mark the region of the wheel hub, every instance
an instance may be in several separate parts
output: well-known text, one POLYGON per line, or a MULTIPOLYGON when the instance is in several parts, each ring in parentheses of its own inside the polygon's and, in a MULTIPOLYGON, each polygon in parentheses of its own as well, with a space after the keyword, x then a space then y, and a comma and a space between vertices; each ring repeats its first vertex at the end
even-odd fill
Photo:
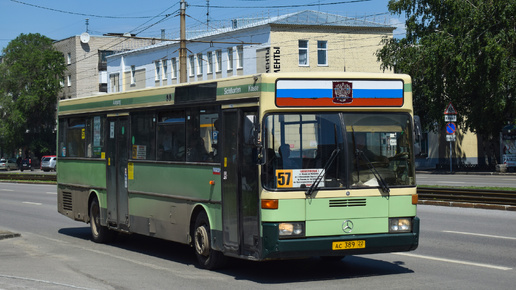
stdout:
POLYGON ((209 252, 209 238, 208 233, 205 226, 200 226, 196 229, 195 236, 195 247, 196 251, 199 255, 208 256, 209 252))

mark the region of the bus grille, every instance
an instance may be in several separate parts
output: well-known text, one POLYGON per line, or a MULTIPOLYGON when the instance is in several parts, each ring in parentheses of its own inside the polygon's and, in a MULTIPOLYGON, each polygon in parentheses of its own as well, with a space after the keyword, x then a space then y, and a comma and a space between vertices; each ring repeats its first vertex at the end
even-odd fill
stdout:
POLYGON ((330 200, 329 203, 329 207, 355 207, 366 206, 366 199, 344 199, 342 200, 330 200))
POLYGON ((71 192, 63 192, 63 198, 62 196, 63 205, 63 209, 66 210, 71 211, 73 210, 72 201, 72 196, 71 192))

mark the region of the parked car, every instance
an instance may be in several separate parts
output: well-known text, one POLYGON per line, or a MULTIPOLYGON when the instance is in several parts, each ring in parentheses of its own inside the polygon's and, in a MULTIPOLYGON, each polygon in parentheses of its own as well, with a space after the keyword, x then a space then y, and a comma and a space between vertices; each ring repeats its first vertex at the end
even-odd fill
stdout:
POLYGON ((20 169, 22 172, 27 169, 32 171, 34 170, 32 160, 31 158, 27 158, 22 160, 21 168, 20 169))
POLYGON ((41 169, 46 172, 47 171, 55 171, 56 169, 56 161, 57 157, 55 156, 43 156, 41 160, 41 169))
POLYGON ((11 158, 7 159, 2 158, 1 160, 0 158, 0 170, 4 170, 8 171, 13 170, 17 170, 18 168, 18 166, 15 159, 11 158))

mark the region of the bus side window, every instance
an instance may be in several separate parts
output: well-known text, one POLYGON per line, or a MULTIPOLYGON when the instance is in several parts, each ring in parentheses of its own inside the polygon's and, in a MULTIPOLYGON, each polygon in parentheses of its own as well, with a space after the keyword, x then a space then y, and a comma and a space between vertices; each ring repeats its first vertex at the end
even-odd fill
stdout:
POLYGON ((185 161, 185 119, 183 110, 177 112, 169 112, 160 114, 158 126, 157 148, 158 150, 157 155, 157 159, 163 161, 185 161))
POLYGON ((149 113, 145 112, 143 113, 136 113, 132 114, 131 126, 132 134, 134 140, 133 149, 133 159, 155 160, 156 150, 155 140, 156 138, 156 118, 154 113, 149 113))

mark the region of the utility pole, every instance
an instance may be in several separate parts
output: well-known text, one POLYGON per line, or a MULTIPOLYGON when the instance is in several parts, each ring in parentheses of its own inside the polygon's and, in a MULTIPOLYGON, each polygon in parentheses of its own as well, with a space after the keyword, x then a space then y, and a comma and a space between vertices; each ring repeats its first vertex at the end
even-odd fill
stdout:
POLYGON ((185 16, 186 4, 185 0, 181 0, 180 5, 180 47, 179 52, 180 72, 180 83, 186 83, 187 81, 187 68, 186 64, 187 60, 186 40, 185 23, 185 16))

